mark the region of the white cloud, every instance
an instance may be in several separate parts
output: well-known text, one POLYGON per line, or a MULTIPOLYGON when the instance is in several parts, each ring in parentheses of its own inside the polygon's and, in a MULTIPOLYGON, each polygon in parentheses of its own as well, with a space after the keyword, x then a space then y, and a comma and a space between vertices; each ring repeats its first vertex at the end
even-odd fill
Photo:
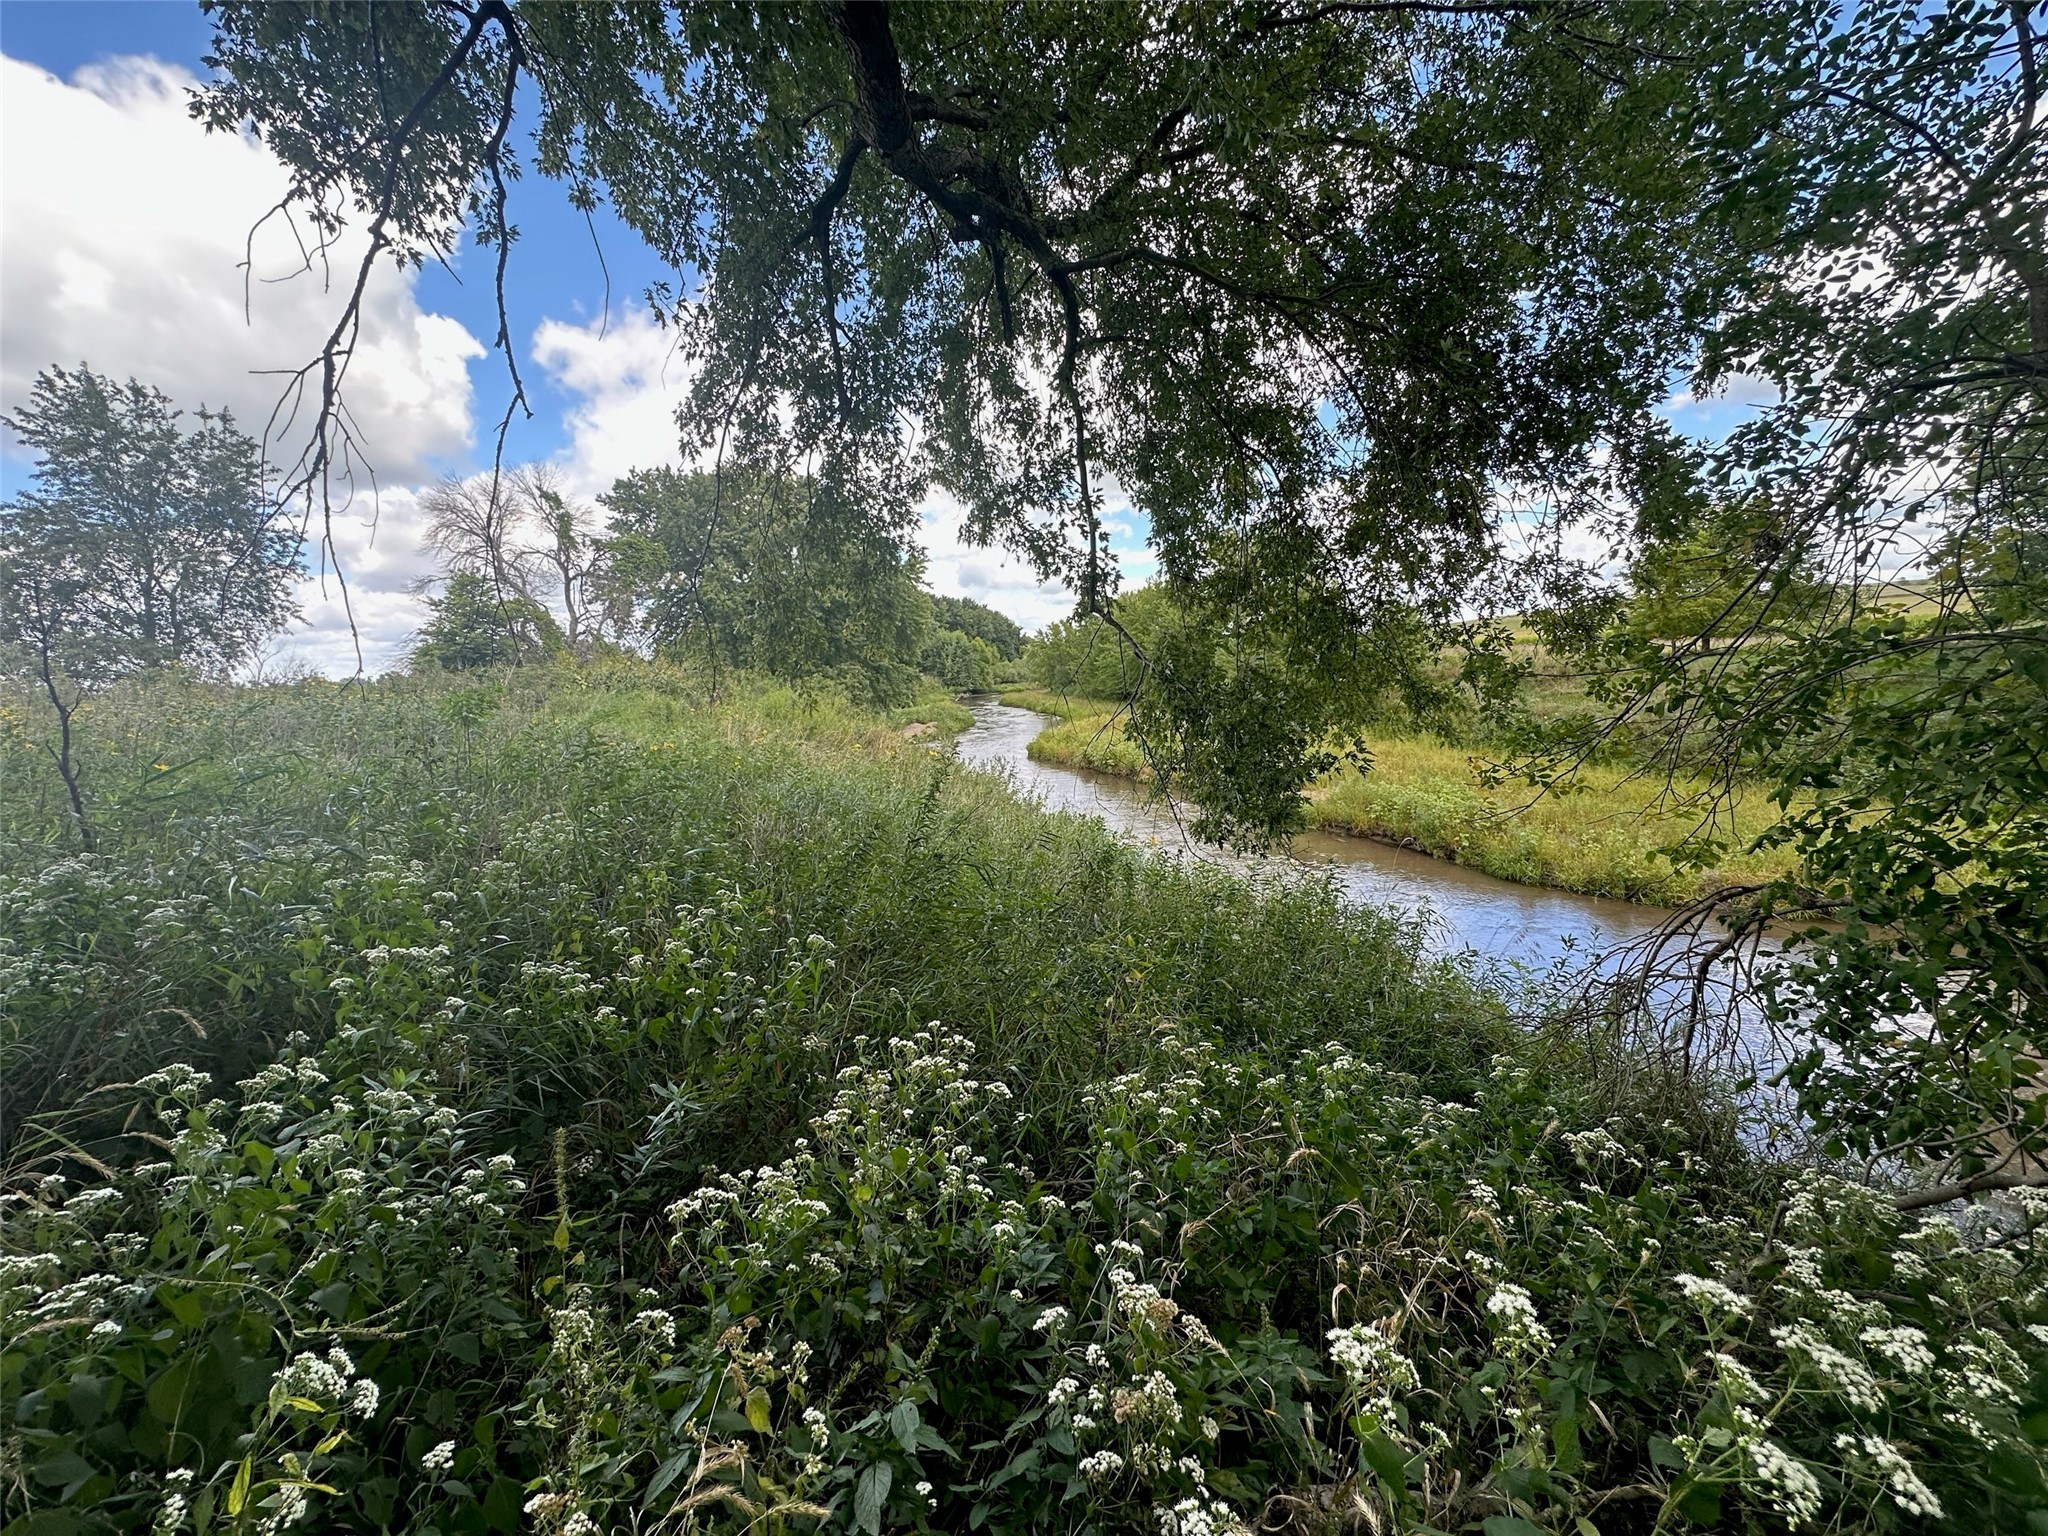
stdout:
POLYGON ((438 574, 437 559, 419 542, 423 525, 417 491, 398 487, 335 509, 331 527, 335 559, 323 562, 320 549, 309 543, 309 558, 315 567, 297 588, 303 621, 278 638, 271 650, 272 659, 302 665, 329 676, 351 676, 357 671, 359 642, 362 670, 374 675, 401 661, 415 633, 431 613, 416 591, 422 580, 438 574))
MULTIPOLYGON (((114 377, 135 376, 166 391, 181 407, 229 407, 247 430, 260 435, 278 397, 280 381, 259 371, 296 368, 314 356, 339 314, 344 297, 313 272, 274 282, 300 266, 299 246, 281 219, 249 233, 286 189, 286 171, 253 139, 206 133, 186 112, 192 75, 154 59, 127 57, 83 69, 68 83, 21 61, 0 58, 0 302, 7 324, 0 350, 0 409, 18 409, 42 367, 83 363, 114 377), (244 283, 245 257, 256 281, 244 283)), ((431 478, 439 462, 465 458, 472 443, 472 391, 466 364, 485 350, 459 321, 419 308, 410 275, 384 263, 366 288, 362 336, 348 376, 347 400, 360 440, 383 488, 373 504, 364 481, 353 506, 335 513, 334 534, 367 664, 374 670, 394 659, 425 612, 405 588, 428 567, 418 547, 416 486, 431 478)), ((302 588, 306 624, 280 641, 279 650, 331 673, 353 673, 356 647, 332 576, 302 588)), ((352 279, 362 241, 346 235, 331 256, 336 284, 352 279)), ((272 460, 295 458, 300 442, 288 439, 273 447, 272 460)))
MULTIPOLYGON (((286 171, 253 139, 206 133, 186 112, 192 75, 154 59, 127 57, 82 69, 70 83, 15 59, 0 59, 0 302, 8 319, 0 361, 0 405, 17 409, 41 367, 87 362, 100 372, 154 383, 184 407, 229 407, 248 430, 259 433, 278 396, 280 382, 257 371, 299 367, 316 354, 343 302, 314 272, 274 282, 300 265, 298 242, 277 218, 250 239, 250 231, 286 189, 286 171), (244 284, 245 252, 255 281, 244 284)), ((419 309, 409 276, 384 263, 366 290, 363 339, 349 373, 349 402, 371 462, 387 484, 426 478, 435 460, 467 450, 471 436, 471 390, 465 362, 483 349, 458 322, 419 309)), ((345 236, 332 256, 337 283, 351 278, 361 238, 345 236)))
POLYGON ((972 545, 965 540, 966 511, 952 496, 937 490, 922 503, 917 538, 927 555, 927 587, 940 595, 970 597, 1008 615, 1029 631, 1072 614, 1074 595, 1061 583, 1040 581, 1027 563, 999 548, 972 545))
POLYGON ((531 353, 557 388, 580 398, 566 415, 567 446, 559 461, 571 490, 590 498, 608 489, 615 480, 636 469, 678 465, 682 458, 676 413, 690 378, 688 367, 676 351, 676 338, 643 309, 633 308, 601 325, 597 320, 583 325, 545 318, 535 331, 531 353))
MULTIPOLYGON (((634 309, 603 324, 545 320, 535 331, 532 354, 558 389, 579 398, 566 417, 567 445, 557 461, 571 487, 591 498, 633 469, 684 463, 675 415, 689 380, 688 367, 675 351, 673 338, 644 310, 634 309)), ((1027 564, 1001 550, 972 545, 964 540, 965 512, 950 496, 937 491, 922 504, 916 537, 928 556, 927 584, 941 595, 974 597, 1033 629, 1072 613, 1073 595, 1057 582, 1040 582, 1027 564)), ((1127 514, 1109 521, 1121 542, 1139 543, 1142 534, 1127 514)), ((1150 574, 1151 561, 1124 556, 1127 581, 1150 574)))

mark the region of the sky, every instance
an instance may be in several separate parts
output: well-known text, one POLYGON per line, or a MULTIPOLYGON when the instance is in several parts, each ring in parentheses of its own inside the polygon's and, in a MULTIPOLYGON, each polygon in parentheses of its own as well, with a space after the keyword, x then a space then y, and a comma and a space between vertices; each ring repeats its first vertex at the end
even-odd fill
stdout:
MULTIPOLYGON (((227 406, 259 436, 279 403, 277 370, 303 366, 332 325, 342 298, 304 265, 294 234, 280 219, 263 220, 285 191, 284 169, 254 140, 205 132, 186 112, 210 39, 209 23, 190 0, 0 0, 0 415, 20 407, 41 368, 79 365, 158 386, 184 408, 227 406)), ((436 571, 420 542, 419 494, 441 477, 485 469, 510 393, 503 358, 487 350, 497 325, 487 254, 466 246, 447 268, 379 269, 366 301, 365 343, 351 370, 349 399, 374 469, 333 525, 347 595, 317 559, 300 591, 303 619, 274 653, 336 676, 393 665, 428 614, 418 585, 436 571)), ((519 231, 508 287, 514 342, 535 416, 514 423, 506 461, 552 460, 573 492, 592 499, 628 470, 682 462, 673 415, 685 379, 666 335, 639 299, 666 271, 651 251, 603 208, 588 221, 550 180, 530 174, 515 185, 512 214, 519 231)), ((1033 629, 1071 612, 1072 596, 1001 552, 963 543, 963 510, 939 493, 922 506, 919 534, 933 591, 978 598, 1033 629)), ((1128 583, 1152 574, 1142 513, 1114 506, 1106 519, 1128 583)), ((1748 405, 1675 396, 1666 411, 1688 433, 1716 436, 1748 405)), ((0 491, 23 485, 32 466, 10 434, 0 428, 0 491)), ((300 440, 283 427, 273 460, 295 457, 300 440)), ((351 273, 355 261, 345 240, 333 270, 351 273)))
MULTIPOLYGON (((205 132, 186 112, 212 32, 197 4, 178 0, 0 0, 0 414, 18 409, 42 368, 79 365, 156 385, 183 408, 226 406, 258 436, 279 401, 278 369, 298 368, 315 354, 343 299, 302 262, 294 235, 280 219, 260 222, 286 189, 284 169, 255 141, 205 132)), ((420 543, 419 494, 442 476, 485 469, 510 392, 503 359, 487 349, 498 328, 487 254, 467 246, 447 269, 379 269, 366 301, 365 344, 350 372, 350 399, 374 472, 334 524, 348 606, 331 572, 310 571, 300 593, 303 618, 271 656, 346 676, 361 663, 373 673, 399 661, 428 610, 415 588, 435 567, 420 543)), ((531 174, 514 186, 515 244, 508 290, 514 340, 535 417, 514 422, 506 462, 549 459, 586 499, 632 469, 682 462, 673 414, 685 381, 671 344, 639 297, 668 272, 646 246, 604 209, 588 221, 551 181, 531 174)), ((1071 611, 1072 597, 1000 551, 965 545, 961 508, 937 494, 921 508, 920 538, 933 591, 978 598, 1034 629, 1071 611)), ((1123 508, 1111 514, 1129 580, 1148 574, 1141 518, 1123 508)), ((10 492, 27 482, 32 462, 0 428, 0 485, 10 492)), ((352 273, 356 258, 344 244, 333 270, 352 273)))

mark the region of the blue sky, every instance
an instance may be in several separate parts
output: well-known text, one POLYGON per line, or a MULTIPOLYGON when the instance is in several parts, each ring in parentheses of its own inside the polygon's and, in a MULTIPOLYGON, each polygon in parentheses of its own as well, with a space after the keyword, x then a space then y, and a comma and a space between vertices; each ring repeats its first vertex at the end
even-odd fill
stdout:
MULTIPOLYGON (((608 283, 613 314, 629 309, 665 271, 644 242, 603 208, 587 221, 549 180, 529 175, 514 187, 515 222, 520 226, 510 296, 514 339, 524 338, 544 316, 586 322, 604 315, 608 283)), ((200 77, 212 30, 196 3, 179 0, 0 0, 0 52, 69 79, 83 68, 125 56, 147 56, 181 66, 200 77)), ((498 327, 487 255, 471 247, 456 252, 456 269, 427 268, 413 289, 422 307, 458 320, 475 337, 488 343, 498 327)), ((531 423, 519 422, 508 451, 518 458, 550 456, 565 447, 564 414, 576 401, 543 371, 528 367, 523 347, 520 359, 536 415, 531 423)), ((501 357, 473 362, 471 375, 493 423, 507 398, 501 357)))

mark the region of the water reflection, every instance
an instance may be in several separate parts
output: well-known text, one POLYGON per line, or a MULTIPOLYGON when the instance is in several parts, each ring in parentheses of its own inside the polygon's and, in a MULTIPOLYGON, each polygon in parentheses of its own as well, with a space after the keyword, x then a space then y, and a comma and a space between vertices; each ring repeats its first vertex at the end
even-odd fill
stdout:
MULTIPOLYGON (((1328 870, 1344 895, 1355 901, 1426 916, 1433 944, 1444 953, 1469 952, 1487 961, 1543 973, 1561 961, 1573 965, 1655 926, 1664 915, 1662 909, 1514 884, 1430 856, 1359 838, 1311 832, 1294 839, 1287 858, 1328 870)), ((988 698, 971 703, 976 723, 956 740, 959 759, 974 767, 1006 772, 1020 792, 1054 810, 1095 816, 1117 833, 1174 854, 1233 864, 1247 863, 1211 845, 1194 843, 1170 808, 1127 779, 1035 762, 1025 748, 1052 718, 988 698)))

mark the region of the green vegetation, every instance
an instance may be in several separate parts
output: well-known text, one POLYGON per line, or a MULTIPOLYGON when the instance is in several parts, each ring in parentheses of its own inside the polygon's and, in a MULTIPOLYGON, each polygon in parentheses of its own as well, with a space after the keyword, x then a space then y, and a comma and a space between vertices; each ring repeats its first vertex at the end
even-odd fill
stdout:
POLYGON ((1276 1509, 1305 1529, 1368 1518, 1426 1529, 1773 1530, 1802 1515, 1842 1529, 1891 1528, 1916 1509, 1955 1530, 2016 1529, 2048 1502, 2041 1447, 2021 1427, 2048 1406, 2042 1259, 2015 1211, 1988 1250, 1859 1186, 1755 1161, 1708 1101, 1679 1117, 1600 1099, 1568 1043, 1525 1034, 1449 962, 1424 963, 1400 922, 1292 884, 1259 891, 1220 873, 1140 858, 1085 822, 1047 818, 827 694, 745 683, 705 706, 701 677, 625 665, 357 684, 230 689, 161 677, 94 700, 81 752, 102 793, 98 855, 66 849, 62 798, 11 705, 0 786, 0 983, 8 1202, 3 1244, 8 1517, 81 1529, 610 1530, 1244 1531, 1276 1509))
MULTIPOLYGON (((1781 1032, 1803 1032, 1800 1101, 1842 1151, 1933 1162, 1968 1180, 2048 1186, 2048 970, 2048 623, 2035 569, 2048 505, 2048 226, 2027 211, 2048 204, 2047 44, 2030 7, 1994 0, 1430 5, 1253 1, 1232 7, 846 3, 708 10, 655 29, 625 10, 527 4, 278 11, 264 0, 221 0, 201 116, 220 131, 256 131, 291 167, 288 208, 378 229, 311 376, 327 380, 304 442, 308 469, 343 461, 349 418, 337 390, 371 264, 436 260, 465 234, 510 255, 516 177, 533 169, 610 208, 674 269, 651 297, 695 360, 679 418, 687 445, 744 474, 806 474, 875 535, 933 488, 957 499, 969 535, 998 541, 1115 628, 1114 488, 1139 518, 1184 624, 1135 649, 1148 684, 1132 701, 1154 766, 1197 810, 1195 829, 1256 846, 1304 822, 1308 796, 1366 733, 1464 690, 1484 714, 1512 692, 1517 627, 1581 666, 1597 711, 1528 747, 1521 769, 1544 780, 1592 759, 1618 734, 1708 815, 1757 784, 1781 806, 1779 879, 1731 888, 1689 935, 1698 961, 1735 956, 1781 1032), (1696 399, 1740 380, 1767 401, 1712 441, 1686 441, 1664 409, 1677 381, 1696 399), (1886 590, 1894 572, 1936 583, 1930 619, 1891 613, 1886 590)), ((1673 1049, 1720 1038, 1685 1020, 1673 1049)))
POLYGON ((907 512, 877 531, 867 509, 848 504, 842 489, 793 476, 690 473, 655 468, 626 475, 601 499, 610 512, 613 537, 660 551, 641 590, 643 629, 657 648, 675 656, 694 656, 716 667, 749 669, 784 678, 832 678, 861 697, 883 704, 901 703, 915 687, 923 647, 931 632, 931 600, 920 590, 921 562, 904 548, 897 529, 907 512))
POLYGON ((33 678, 57 723, 51 754, 67 790, 74 833, 90 849, 95 833, 74 765, 71 722, 88 694, 112 680, 155 667, 174 666, 221 678, 249 659, 260 642, 297 612, 291 594, 302 542, 284 511, 264 498, 259 447, 227 414, 200 410, 195 431, 183 431, 169 397, 131 378, 125 386, 85 368, 39 372, 26 405, 4 423, 39 460, 34 484, 0 509, 0 672, 33 678))
POLYGON ((933 599, 935 625, 940 631, 953 630, 988 644, 1001 662, 1014 663, 1022 657, 1025 641, 1024 632, 1014 620, 974 599, 938 596, 933 599))
POLYGON ((283 486, 224 418, 181 432, 161 395, 55 370, 10 424, 40 460, 0 537, 0 1533, 813 1531, 1662 1536, 1680 1531, 2048 1531, 2048 412, 2048 48, 2027 7, 1998 3, 1113 5, 311 6, 219 0, 199 115, 287 163, 283 217, 369 230, 325 347, 296 378, 283 486), (285 613, 301 546, 361 445, 341 393, 377 261, 445 259, 465 232, 493 248, 508 363, 513 187, 530 168, 620 217, 676 270, 648 299, 690 358, 682 443, 715 472, 639 471, 585 509, 541 466, 446 482, 420 503, 448 579, 405 678, 230 686, 285 613), (964 714, 949 695, 1025 673, 1064 702, 1041 750, 1160 775, 1217 835, 1257 846, 1317 816, 1531 879, 1699 902, 1568 995, 1501 997, 1398 917, 1141 854, 1016 802, 926 740, 964 714), (1034 648, 978 605, 929 598, 906 538, 931 490, 1080 601, 1034 648), (1659 407, 1740 375, 1771 397, 1713 444, 1680 440, 1659 407), (1146 522, 1159 582, 1116 591, 1108 485, 1146 522), (1475 755, 1553 793, 1514 820, 1475 755), (1791 1058, 1773 1086, 1739 1076, 1757 1028, 1791 1058))
POLYGON ((432 615, 417 637, 412 652, 412 662, 451 671, 467 671, 540 662, 566 650, 567 640, 547 609, 524 594, 501 595, 493 591, 487 577, 474 571, 452 571, 441 594, 427 599, 432 615))

